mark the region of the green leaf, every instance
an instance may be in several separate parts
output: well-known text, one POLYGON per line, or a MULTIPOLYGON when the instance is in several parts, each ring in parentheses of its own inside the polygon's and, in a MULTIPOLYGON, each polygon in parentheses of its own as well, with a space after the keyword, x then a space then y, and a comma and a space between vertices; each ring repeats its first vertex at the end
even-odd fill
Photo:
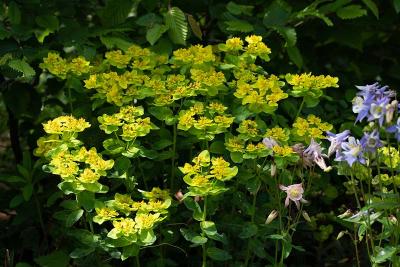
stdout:
POLYGON ((240 152, 231 152, 230 154, 231 160, 235 163, 239 163, 243 162, 243 154, 240 152))
POLYGON ((133 1, 131 0, 108 0, 105 7, 99 11, 99 16, 103 25, 110 26, 114 26, 120 24, 125 21, 131 11, 133 7, 133 1))
POLYGON ((148 27, 149 28, 153 26, 155 24, 161 24, 162 22, 162 18, 154 13, 149 13, 140 17, 136 20, 136 24, 142 26, 148 27))
POLYGON ((225 147, 224 142, 220 141, 214 141, 210 146, 210 152, 216 154, 224 154, 226 150, 225 147))
POLYGON ((25 201, 31 200, 29 199, 31 198, 33 191, 33 185, 31 184, 26 184, 22 189, 22 194, 25 201))
POLYGON ((188 15, 188 21, 194 35, 201 40, 202 40, 202 32, 198 22, 196 21, 192 15, 188 15))
POLYGON ((338 10, 336 12, 339 18, 340 17, 342 19, 352 19, 360 17, 367 15, 367 11, 364 9, 359 5, 349 5, 344 7, 343 7, 338 10))
POLYGON ((154 45, 162 35, 162 34, 168 30, 168 27, 165 25, 156 24, 151 27, 151 28, 147 30, 146 35, 146 40, 152 45, 154 45))
POLYGON ((268 8, 265 14, 264 13, 263 24, 267 27, 269 27, 284 26, 287 22, 290 17, 291 13, 291 7, 283 1, 275 0, 268 8))
POLYGON ((18 5, 15 1, 11 1, 8 6, 8 17, 11 24, 15 25, 20 24, 21 20, 21 13, 20 9, 18 5))
POLYGON ((385 262, 389 259, 395 254, 398 249, 395 247, 391 246, 387 246, 383 248, 379 247, 375 247, 376 252, 377 252, 375 257, 372 257, 372 261, 377 264, 385 262))
POLYGON ((362 0, 364 4, 368 7, 377 19, 379 18, 379 11, 377 6, 373 0, 362 0))
POLYGON ((24 198, 22 194, 20 194, 15 196, 11 199, 11 200, 9 204, 10 209, 11 208, 15 208, 21 204, 24 200, 24 198))
POLYGON ((275 27, 276 31, 286 40, 286 46, 295 46, 295 45, 297 41, 297 37, 296 30, 292 27, 275 27))
POLYGON ((218 248, 212 247, 211 247, 207 249, 207 255, 212 259, 216 261, 226 261, 232 259, 232 256, 226 251, 218 248))
POLYGON ((84 257, 94 252, 96 248, 92 247, 78 248, 80 247, 76 248, 69 254, 69 257, 74 258, 72 259, 80 258, 84 257))
POLYGON ((177 7, 172 7, 165 15, 165 23, 169 28, 169 35, 172 41, 176 44, 186 45, 186 41, 188 32, 188 27, 185 15, 182 10, 177 7))
POLYGON ((254 6, 246 5, 240 5, 233 2, 229 2, 226 6, 227 9, 231 14, 235 15, 239 15, 244 14, 242 15, 247 15, 251 16, 254 8, 254 6))
POLYGON ((189 197, 184 199, 184 203, 185 205, 188 209, 193 211, 193 218, 198 221, 202 221, 203 217, 203 214, 200 206, 193 198, 189 197))
POLYGON ((252 223, 250 224, 248 224, 243 227, 241 233, 239 234, 239 238, 243 239, 247 239, 257 234, 258 230, 258 226, 252 223))
POLYGON ((25 77, 29 78, 34 76, 35 75, 35 71, 25 60, 17 59, 13 59, 8 62, 8 66, 13 69, 21 73, 22 73, 23 77, 25 77))
POLYGON ((214 222, 210 221, 202 221, 201 223, 200 221, 200 226, 203 232, 208 235, 215 235, 217 232, 216 226, 214 222))
POLYGON ((20 262, 16 264, 15 267, 31 267, 31 265, 27 263, 23 262, 20 262))
POLYGON ((40 26, 51 31, 56 31, 59 27, 59 21, 57 17, 52 15, 42 15, 44 16, 39 16, 35 18, 35 22, 40 26))
POLYGON ((181 227, 180 231, 183 236, 185 239, 186 240, 193 243, 194 244, 199 245, 204 244, 206 243, 208 239, 205 237, 203 237, 196 233, 188 229, 182 228, 181 227))
POLYGON ((298 68, 301 69, 303 65, 303 59, 301 54, 299 50, 296 46, 287 46, 286 49, 289 57, 291 61, 293 61, 298 68))
POLYGON ((393 5, 397 14, 400 13, 400 0, 393 0, 393 5))
POLYGON ((69 257, 67 253, 63 251, 56 251, 44 256, 42 256, 34 260, 39 266, 44 267, 67 267, 69 264, 69 257))
POLYGON ((121 260, 123 261, 130 257, 137 257, 135 256, 139 255, 140 248, 137 244, 134 244, 124 247, 121 255, 121 260))
POLYGON ((69 227, 70 227, 79 220, 82 216, 84 212, 82 209, 80 209, 78 210, 73 211, 67 216, 66 221, 66 226, 69 227))
POLYGON ((245 33, 254 31, 254 29, 253 25, 248 22, 244 20, 232 20, 230 21, 226 21, 227 27, 226 29, 230 31, 234 31, 241 32, 245 33))
POLYGON ((132 47, 132 43, 124 39, 118 37, 108 36, 100 36, 100 39, 102 43, 106 46, 106 48, 110 49, 114 48, 118 48, 122 50, 127 50, 131 45, 132 47))
POLYGON ((84 191, 77 194, 77 200, 78 202, 85 210, 90 211, 94 209, 95 200, 95 196, 93 192, 90 192, 84 191))

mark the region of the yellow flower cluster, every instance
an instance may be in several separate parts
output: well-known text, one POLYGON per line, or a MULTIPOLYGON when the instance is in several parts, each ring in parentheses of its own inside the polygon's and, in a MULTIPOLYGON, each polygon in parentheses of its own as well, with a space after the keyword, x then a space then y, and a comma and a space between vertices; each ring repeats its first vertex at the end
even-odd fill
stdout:
POLYGON ((178 117, 178 129, 186 131, 190 131, 200 139, 204 139, 209 138, 213 139, 215 135, 226 131, 230 126, 233 123, 234 117, 224 113, 227 108, 221 104, 217 104, 213 102, 206 106, 201 102, 196 102, 190 109, 181 111, 178 117), (209 136, 204 135, 206 132, 209 136), (217 108, 218 110, 214 109, 217 108))
POLYGON ((224 144, 227 150, 231 152, 243 152, 245 147, 245 141, 240 138, 237 136, 233 136, 229 138, 228 137, 224 144))
POLYGON ((56 147, 55 143, 56 144, 60 142, 59 135, 49 135, 41 137, 37 140, 37 147, 34 151, 34 155, 39 157, 42 156, 46 156, 47 153, 56 147))
POLYGON ((188 64, 199 65, 208 62, 213 62, 216 60, 216 56, 213 53, 212 48, 213 47, 209 46, 204 47, 200 45, 196 45, 188 48, 184 48, 176 50, 173 53, 175 64, 179 65, 188 64))
POLYGON ((315 106, 318 102, 318 98, 323 95, 322 89, 330 87, 338 87, 338 77, 325 76, 321 75, 315 76, 310 73, 306 74, 288 74, 284 77, 288 83, 293 86, 293 90, 289 93, 295 97, 305 97, 306 103, 308 102, 308 106, 315 106))
POLYGON ((141 74, 134 70, 130 71, 127 71, 119 75, 118 73, 111 71, 111 72, 96 74, 92 74, 88 79, 84 81, 86 89, 94 89, 97 91, 99 98, 105 98, 107 102, 112 103, 118 106, 121 106, 126 103, 130 103, 134 98, 142 98, 138 91, 138 88, 142 88, 144 84, 149 78, 147 75, 141 74))
POLYGON ((289 129, 284 129, 279 127, 276 127, 268 129, 267 130, 265 134, 265 137, 273 138, 274 140, 282 142, 287 142, 289 139, 290 132, 289 129))
POLYGON ((248 44, 248 45, 245 49, 247 54, 248 53, 257 56, 258 56, 265 60, 269 60, 268 56, 271 52, 271 50, 266 44, 262 42, 262 37, 260 36, 253 35, 251 36, 247 36, 245 39, 248 44))
POLYGON ((218 189, 219 185, 215 184, 214 179, 221 181, 226 181, 231 179, 237 175, 238 169, 236 166, 230 168, 230 163, 226 161, 221 157, 215 158, 210 158, 209 151, 205 150, 192 160, 193 164, 186 163, 183 167, 179 167, 180 171, 185 175, 183 179, 184 179, 185 183, 189 185, 189 190, 199 195, 205 195, 209 194, 218 189))
POLYGON ((243 42, 240 38, 236 37, 235 37, 228 39, 225 44, 225 47, 227 51, 239 51, 243 49, 243 42))
POLYGON ((400 155, 399 151, 395 148, 391 146, 385 146, 378 149, 378 150, 381 162, 382 162, 390 169, 396 169, 399 167, 400 163, 400 155))
POLYGON ((142 106, 135 107, 133 106, 125 106, 121 107, 119 112, 111 115, 104 114, 98 117, 98 120, 100 124, 100 128, 108 134, 113 132, 117 132, 121 128, 123 133, 117 133, 126 141, 130 141, 134 140, 138 137, 146 136, 153 129, 157 129, 157 127, 152 124, 149 117, 143 118, 139 118, 144 114, 144 110, 142 106))
POLYGON ((294 151, 291 147, 287 146, 281 146, 277 145, 272 147, 274 148, 272 149, 275 155, 276 155, 284 157, 289 156, 296 153, 294 151))
POLYGON ((39 64, 42 69, 46 69, 52 74, 60 78, 65 79, 68 73, 71 73, 78 76, 88 73, 91 69, 90 62, 81 56, 73 59, 69 62, 65 59, 61 58, 59 54, 50 52, 47 57, 43 59, 43 63, 39 64))
POLYGON ((87 122, 82 118, 76 119, 75 117, 71 116, 60 116, 43 124, 44 131, 49 134, 55 134, 74 133, 81 132, 90 127, 90 124, 87 122))
POLYGON ((129 63, 131 59, 131 56, 124 54, 119 50, 114 50, 116 51, 111 51, 106 53, 105 56, 108 61, 112 66, 116 66, 118 68, 123 69, 121 68, 126 68, 129 63))
POLYGON ((238 78, 236 85, 237 88, 234 96, 242 100, 242 105, 246 105, 249 104, 249 109, 257 113, 262 112, 270 113, 276 110, 279 101, 288 97, 288 94, 284 93, 281 88, 284 84, 284 82, 280 81, 278 77, 274 75, 270 75, 267 79, 264 75, 257 75, 256 78, 247 71, 242 72, 236 72, 234 76, 238 78))
POLYGON ((305 140, 308 142, 312 139, 316 140, 320 139, 324 139, 325 137, 324 132, 329 131, 334 127, 332 125, 326 122, 322 122, 321 119, 316 116, 311 114, 305 119, 300 117, 296 118, 296 119, 293 125, 293 131, 294 135, 300 139, 305 140))
POLYGON ((239 138, 243 139, 241 140, 257 139, 257 136, 258 138, 260 134, 259 127, 256 121, 248 120, 243 120, 239 125, 239 126, 236 130, 240 133, 239 138))
POLYGON ((191 77, 194 81, 206 86, 211 87, 216 87, 222 85, 225 81, 225 77, 223 73, 222 72, 218 72, 213 69, 208 69, 210 70, 206 71, 200 69, 196 69, 192 68, 190 71, 191 75, 191 77))

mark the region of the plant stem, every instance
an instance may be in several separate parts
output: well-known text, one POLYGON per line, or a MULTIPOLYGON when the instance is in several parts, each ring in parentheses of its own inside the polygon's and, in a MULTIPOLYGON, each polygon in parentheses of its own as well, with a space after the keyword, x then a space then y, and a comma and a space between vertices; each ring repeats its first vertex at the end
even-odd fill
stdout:
POLYGON ((296 118, 299 116, 303 108, 305 101, 304 96, 302 100, 302 101, 296 115, 296 118))
MULTIPOLYGON (((253 225, 255 217, 256 202, 258 191, 258 189, 253 195, 252 209, 251 222, 253 225)), ((245 261, 244 266, 247 267, 250 257, 250 243, 251 239, 249 239, 248 245, 247 247, 245 261)))
MULTIPOLYGON (((207 259, 206 248, 206 243, 202 244, 202 267, 207 267, 207 262, 206 264, 207 259)), ((207 196, 205 196, 204 199, 204 203, 203 214, 202 221, 206 221, 207 209, 207 196)), ((203 231, 202 236, 204 236, 204 232, 203 231)))
POLYGON ((174 182, 176 173, 175 166, 176 147, 177 135, 177 128, 175 123, 173 126, 173 156, 171 160, 171 169, 170 186, 170 190, 173 192, 175 192, 174 188, 175 186, 174 182))
POLYGON ((140 267, 141 265, 140 266, 140 261, 139 254, 135 257, 136 259, 136 267, 140 267))

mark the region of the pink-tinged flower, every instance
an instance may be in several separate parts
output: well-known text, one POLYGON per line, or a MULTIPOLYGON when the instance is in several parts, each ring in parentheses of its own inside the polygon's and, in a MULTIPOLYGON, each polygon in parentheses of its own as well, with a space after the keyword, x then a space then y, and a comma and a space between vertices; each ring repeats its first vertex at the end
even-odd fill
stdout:
POLYGON ((287 196, 285 200, 285 207, 289 206, 289 200, 291 200, 294 202, 295 202, 297 209, 300 209, 300 202, 305 203, 307 203, 308 202, 304 199, 303 198, 304 189, 303 188, 302 183, 298 184, 295 184, 287 186, 279 185, 279 188, 284 191, 286 192, 287 196))

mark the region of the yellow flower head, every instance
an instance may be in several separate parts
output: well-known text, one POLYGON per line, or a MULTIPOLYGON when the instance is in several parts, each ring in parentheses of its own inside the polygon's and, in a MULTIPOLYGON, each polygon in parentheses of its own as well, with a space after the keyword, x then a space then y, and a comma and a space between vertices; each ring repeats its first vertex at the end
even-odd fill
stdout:
POLYGON ((159 213, 151 214, 140 213, 136 215, 135 220, 136 224, 135 227, 139 229, 152 229, 156 223, 160 221, 161 220, 160 215, 159 213))
POLYGON ((124 236, 129 236, 136 233, 137 231, 136 227, 135 229, 136 224, 134 220, 130 218, 123 218, 118 221, 113 221, 113 225, 117 232, 123 235, 124 236))
POLYGON ((100 177, 100 175, 92 170, 93 169, 85 168, 83 172, 79 175, 78 180, 79 180, 84 183, 93 183, 98 181, 100 177))
POLYGON ((240 38, 236 37, 235 37, 228 39, 226 42, 226 46, 225 46, 228 51, 238 51, 243 49, 243 42, 240 38))
POLYGON ((280 146, 277 145, 273 147, 273 151, 275 154, 283 157, 288 156, 295 153, 291 147, 287 146, 282 146, 284 147, 280 146))
POLYGON ((72 116, 61 116, 43 124, 43 127, 46 133, 51 134, 62 134, 65 132, 81 132, 90 127, 90 124, 83 119, 84 118, 77 119, 72 116))
POLYGON ((231 152, 242 152, 244 148, 245 143, 243 140, 236 136, 235 136, 226 140, 225 145, 226 149, 231 152))

